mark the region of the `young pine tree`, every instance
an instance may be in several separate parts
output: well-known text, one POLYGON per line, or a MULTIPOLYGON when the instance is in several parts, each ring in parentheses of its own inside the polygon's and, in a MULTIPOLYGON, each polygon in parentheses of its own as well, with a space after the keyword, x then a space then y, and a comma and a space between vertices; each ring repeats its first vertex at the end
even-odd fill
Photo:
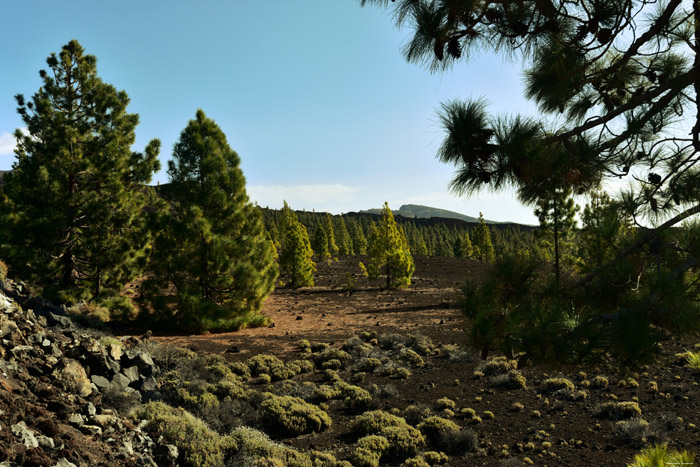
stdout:
POLYGON ((490 231, 484 220, 482 212, 480 215, 479 225, 474 229, 472 239, 473 254, 474 258, 491 263, 495 262, 495 251, 491 241, 490 231))
POLYGON ((161 231, 156 240, 152 269, 154 276, 143 288, 153 310, 166 319, 176 319, 180 325, 200 330, 221 330, 236 329, 246 325, 264 323, 264 318, 256 314, 273 288, 278 273, 273 243, 267 238, 260 210, 248 201, 239 156, 230 147, 222 130, 199 109, 195 119, 190 121, 175 145, 168 171, 171 211, 161 216, 159 224, 161 231), (174 290, 174 295, 168 293, 169 288, 174 290))
POLYGON ((367 253, 367 240, 365 236, 359 223, 354 220, 350 220, 350 233, 353 245, 354 254, 363 255, 367 253))
POLYGON ((351 239, 346 225, 342 216, 342 215, 338 217, 337 227, 337 242, 339 250, 339 254, 344 255, 350 255, 354 254, 353 244, 351 239))
POLYGON ((333 224, 331 215, 328 213, 326 213, 323 227, 327 236, 328 242, 328 250, 333 257, 339 253, 339 248, 336 242, 333 224))
POLYGON ((84 48, 74 39, 57 54, 51 54, 47 61, 48 69, 39 71, 44 84, 29 102, 21 95, 16 96, 18 110, 28 133, 16 132, 17 146, 13 171, 5 175, 4 202, 0 209, 0 229, 8 251, 1 252, 15 271, 40 288, 45 296, 69 303, 91 298, 106 299, 119 293, 123 286, 143 270, 149 239, 143 209, 147 202, 147 191, 143 187, 158 168, 159 140, 150 141, 143 153, 131 152, 139 115, 127 113, 128 97, 124 91, 118 91, 97 76, 96 57, 84 54, 84 48))
POLYGON ((459 257, 464 258, 471 258, 473 254, 473 248, 471 240, 468 231, 466 231, 460 240, 459 257))
POLYGON ((313 251, 311 247, 306 227, 294 217, 289 219, 284 236, 285 238, 279 260, 281 268, 286 272, 290 279, 290 286, 294 288, 307 286, 312 287, 314 284, 314 278, 315 264, 312 259, 313 251))
POLYGON ((552 238, 555 262, 555 279, 559 283, 562 256, 570 247, 567 241, 572 231, 576 225, 575 215, 578 209, 574 202, 569 189, 555 189, 547 196, 540 198, 535 214, 537 215, 540 223, 539 234, 542 238, 552 238))
POLYGON ((316 255, 317 260, 322 261, 330 259, 331 255, 328 249, 328 241, 327 236, 324 229, 321 225, 318 225, 314 234, 313 243, 312 245, 314 254, 316 255))
POLYGON ((370 278, 378 278, 383 268, 386 273, 386 288, 405 287, 410 285, 410 279, 415 269, 414 263, 403 230, 397 226, 392 212, 385 201, 381 219, 378 225, 374 226, 369 241, 368 254, 370 258, 368 270, 370 278))

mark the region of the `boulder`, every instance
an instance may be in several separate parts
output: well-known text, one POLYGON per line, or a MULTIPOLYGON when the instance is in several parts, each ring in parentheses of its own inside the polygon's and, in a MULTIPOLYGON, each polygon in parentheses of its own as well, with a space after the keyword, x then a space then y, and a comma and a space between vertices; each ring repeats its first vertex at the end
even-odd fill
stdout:
POLYGON ((85 371, 81 364, 74 360, 65 358, 63 361, 63 367, 59 373, 59 377, 67 388, 74 391, 82 397, 86 397, 92 393, 92 387, 85 371))

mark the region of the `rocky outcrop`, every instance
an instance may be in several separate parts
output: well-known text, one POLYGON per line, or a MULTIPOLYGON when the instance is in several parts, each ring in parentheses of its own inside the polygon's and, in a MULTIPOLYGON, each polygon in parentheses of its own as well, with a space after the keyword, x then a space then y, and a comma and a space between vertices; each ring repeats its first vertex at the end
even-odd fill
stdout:
POLYGON ((157 382, 159 370, 139 339, 131 337, 119 338, 100 336, 81 328, 72 321, 64 308, 55 306, 39 297, 32 296, 24 284, 5 280, 0 282, 0 467, 19 465, 36 466, 136 465, 141 466, 158 465, 162 458, 171 456, 172 446, 160 445, 125 417, 128 404, 162 399, 157 382))

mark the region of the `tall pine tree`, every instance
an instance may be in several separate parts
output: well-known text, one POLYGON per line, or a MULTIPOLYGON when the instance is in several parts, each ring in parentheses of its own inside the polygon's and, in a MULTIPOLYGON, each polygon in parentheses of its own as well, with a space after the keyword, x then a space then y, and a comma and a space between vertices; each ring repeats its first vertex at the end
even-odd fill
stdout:
POLYGON ((413 259, 403 230, 397 225, 392 212, 385 201, 379 225, 373 227, 369 242, 368 253, 370 260, 368 271, 370 278, 378 278, 383 268, 386 278, 386 288, 405 287, 410 285, 410 279, 415 269, 413 259))
POLYGON ((328 249, 332 256, 338 255, 339 248, 336 242, 335 237, 334 228, 332 218, 328 212, 325 216, 324 228, 328 241, 328 249))
POLYGON ((311 247, 306 227, 295 219, 287 227, 285 236, 285 240, 280 257, 280 265, 288 276, 290 281, 289 285, 294 288, 307 286, 311 288, 314 284, 314 278, 315 264, 312 259, 313 251, 311 247))
POLYGON ((331 257, 330 253, 328 249, 328 241, 326 233, 324 228, 320 225, 318 225, 314 234, 313 243, 312 247, 315 254, 318 260, 323 261, 328 259, 331 257))
POLYGON ((491 239, 490 231, 484 220, 482 212, 480 213, 479 224, 473 231, 472 240, 473 257, 477 259, 491 263, 495 261, 495 251, 491 239))
POLYGON ((127 94, 102 81, 97 75, 96 58, 86 54, 77 40, 71 40, 58 54, 52 53, 47 60, 48 70, 39 71, 44 84, 27 102, 22 95, 17 95, 18 110, 28 133, 16 132, 17 146, 13 171, 6 175, 0 228, 6 240, 7 251, 1 252, 16 272, 40 287, 43 295, 69 303, 91 298, 100 299, 116 295, 127 282, 139 274, 145 264, 149 236, 145 228, 143 209, 147 201, 147 192, 141 185, 147 183, 158 168, 159 140, 150 141, 144 153, 131 152, 139 115, 126 112, 129 101, 127 94))
POLYGON ((560 275, 562 252, 569 246, 566 242, 571 232, 576 226, 575 214, 579 208, 575 204, 570 190, 560 188, 552 191, 547 195, 540 198, 535 212, 540 223, 538 234, 541 237, 553 239, 553 245, 555 261, 555 279, 559 283, 560 275))
POLYGON ((230 147, 222 130, 199 109, 195 119, 190 121, 175 145, 168 171, 170 183, 166 190, 170 194, 171 212, 161 217, 160 228, 161 232, 156 241, 153 266, 154 277, 144 288, 153 311, 165 317, 175 317, 180 324, 202 330, 226 330, 264 322, 263 318, 256 314, 273 288, 278 272, 273 244, 267 237, 259 209, 249 202, 239 157, 230 147), (176 292, 172 295, 167 293, 171 288, 176 292))

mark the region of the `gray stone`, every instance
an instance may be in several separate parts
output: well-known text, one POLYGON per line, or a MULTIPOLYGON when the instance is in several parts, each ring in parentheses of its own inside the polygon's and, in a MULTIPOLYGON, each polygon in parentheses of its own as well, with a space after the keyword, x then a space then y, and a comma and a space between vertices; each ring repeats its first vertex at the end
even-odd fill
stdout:
POLYGON ((49 312, 46 316, 48 322, 50 326, 56 326, 62 328, 71 328, 73 324, 72 320, 66 316, 62 316, 54 313, 49 312))
POLYGON ((100 391, 103 391, 108 388, 111 384, 111 382, 106 378, 102 376, 98 375, 93 375, 90 379, 100 391))
POLYGON ((122 373, 128 378, 129 378, 130 382, 134 382, 139 380, 139 370, 138 366, 133 366, 126 368, 122 369, 122 373))
POLYGON ((153 391, 157 389, 157 380, 153 377, 148 377, 143 380, 139 388, 141 392, 146 392, 153 391))
POLYGON ((50 450, 55 449, 55 444, 53 439, 49 437, 42 435, 37 435, 36 438, 40 447, 46 450, 50 450))
POLYGON ((85 423, 85 420, 83 416, 79 414, 73 414, 68 417, 68 422, 73 425, 80 427, 81 426, 85 423))
POLYGON ((100 415, 95 415, 92 417, 92 421, 102 427, 107 427, 113 423, 116 419, 117 418, 113 415, 102 414, 100 415))
POLYGON ((96 415, 97 411, 97 410, 95 406, 92 402, 88 402, 82 406, 82 411, 83 415, 85 415, 89 417, 96 415))
POLYGON ((80 428, 83 433, 94 436, 101 436, 102 434, 102 428, 98 426, 94 425, 82 425, 80 428))
POLYGON ((12 426, 12 433, 29 449, 33 448, 37 448, 39 444, 32 430, 28 428, 24 421, 22 421, 12 426))
POLYGON ((122 373, 117 373, 113 378, 111 382, 111 386, 116 389, 120 390, 124 390, 127 388, 131 381, 129 378, 122 373))

